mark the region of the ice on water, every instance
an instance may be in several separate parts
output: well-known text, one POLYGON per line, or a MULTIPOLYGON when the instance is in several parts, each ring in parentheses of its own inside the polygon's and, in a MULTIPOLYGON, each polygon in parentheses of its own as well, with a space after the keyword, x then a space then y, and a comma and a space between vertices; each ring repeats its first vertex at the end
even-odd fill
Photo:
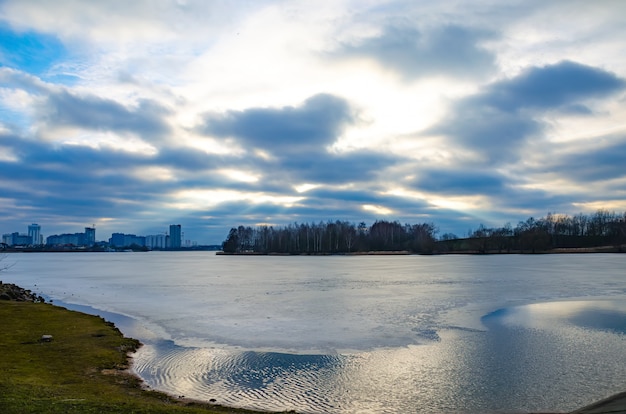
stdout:
POLYGON ((152 252, 148 253, 20 254, 8 256, 15 264, 6 275, 7 279, 64 303, 84 305, 130 317, 113 320, 127 335, 136 336, 148 345, 137 355, 137 370, 152 386, 177 394, 207 399, 219 396, 219 402, 260 409, 329 412, 379 411, 386 406, 393 412, 418 405, 443 413, 471 406, 477 409, 567 410, 575 408, 582 396, 609 391, 626 380, 625 374, 616 371, 613 384, 599 377, 554 386, 553 371, 569 365, 573 371, 558 374, 566 376, 585 368, 579 365, 587 362, 611 370, 610 359, 616 355, 594 354, 582 345, 590 340, 589 335, 619 357, 626 356, 622 326, 626 289, 623 281, 624 255, 515 256, 229 257, 203 252, 152 252), (523 405, 535 391, 550 396, 546 406, 523 405), (516 376, 528 380, 501 383, 509 371, 516 371, 516 376), (568 356, 558 349, 567 343, 568 356), (514 357, 506 354, 512 349, 518 350, 514 357), (510 401, 512 388, 518 400, 510 401), (454 408, 445 404, 456 401, 454 408))

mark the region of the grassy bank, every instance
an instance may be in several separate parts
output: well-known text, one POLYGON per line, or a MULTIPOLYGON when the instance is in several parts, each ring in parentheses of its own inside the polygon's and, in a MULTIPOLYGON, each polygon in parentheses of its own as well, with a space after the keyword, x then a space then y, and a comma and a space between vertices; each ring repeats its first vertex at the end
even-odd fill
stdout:
POLYGON ((42 303, 20 302, 0 300, 0 412, 4 414, 19 413, 240 413, 250 412, 179 400, 160 393, 141 389, 140 380, 127 372, 128 353, 140 345, 136 340, 126 338, 112 325, 101 318, 42 303), (42 335, 52 335, 52 341, 41 341, 42 335))

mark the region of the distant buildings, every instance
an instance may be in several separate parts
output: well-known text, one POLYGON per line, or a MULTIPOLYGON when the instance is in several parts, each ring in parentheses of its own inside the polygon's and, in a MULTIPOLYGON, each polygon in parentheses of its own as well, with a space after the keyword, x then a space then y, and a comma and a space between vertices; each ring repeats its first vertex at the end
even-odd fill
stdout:
POLYGON ((111 238, 109 240, 109 246, 115 248, 136 246, 145 247, 149 249, 163 250, 170 249, 180 249, 182 246, 182 229, 181 225, 170 225, 169 227, 170 233, 144 236, 137 236, 133 234, 113 233, 111 238))
POLYGON ((169 236, 166 234, 159 234, 157 235, 150 235, 145 237, 145 247, 152 249, 158 249, 156 250, 167 249, 169 246, 169 236))
POLYGON ((129 247, 134 245, 144 247, 146 241, 146 237, 142 236, 137 236, 133 234, 113 233, 111 238, 109 240, 109 245, 112 247, 129 247))
MULTIPOLYGON (((127 248, 135 246, 158 250, 175 249, 179 249, 183 247, 182 239, 183 234, 181 224, 169 225, 169 236, 167 233, 145 236, 138 236, 134 234, 114 233, 108 241, 108 245, 113 248, 127 248)), ((85 227, 84 232, 80 233, 51 235, 45 238, 45 243, 46 247, 61 247, 65 248, 69 247, 90 248, 95 246, 106 247, 107 242, 96 242, 96 231, 95 227, 85 227)), ((35 223, 28 226, 28 234, 23 234, 16 232, 2 235, 2 245, 5 247, 32 247, 44 245, 44 239, 41 234, 41 226, 35 223)), ((191 246, 191 242, 187 241, 185 247, 191 246)))
POLYGON ((2 243, 6 244, 10 246, 28 246, 32 244, 31 237, 26 234, 21 234, 16 232, 9 234, 3 234, 2 239, 2 243))
POLYGON ((37 224, 34 223, 28 226, 28 234, 24 234, 16 232, 2 235, 2 243, 11 246, 31 246, 44 244, 40 232, 41 227, 37 224))
MULTIPOLYGON (((96 244, 95 227, 86 227, 84 233, 64 234, 47 236, 45 244, 49 246, 66 246, 91 247, 96 244)), ((21 234, 17 232, 2 235, 2 243, 12 247, 29 247, 40 246, 44 244, 40 225, 34 223, 28 226, 28 234, 21 234)))
POLYGON ((48 236, 46 239, 46 245, 51 246, 67 246, 92 247, 95 243, 95 228, 91 227, 86 227, 84 233, 65 234, 48 236))

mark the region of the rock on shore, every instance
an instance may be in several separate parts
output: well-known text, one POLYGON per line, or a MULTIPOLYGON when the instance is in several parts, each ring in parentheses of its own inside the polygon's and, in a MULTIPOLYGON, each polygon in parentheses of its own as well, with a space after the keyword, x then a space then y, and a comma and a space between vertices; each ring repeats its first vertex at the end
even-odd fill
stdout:
POLYGON ((45 299, 42 297, 37 295, 31 291, 20 287, 14 284, 6 284, 0 281, 0 300, 6 300, 24 302, 45 302, 45 299))

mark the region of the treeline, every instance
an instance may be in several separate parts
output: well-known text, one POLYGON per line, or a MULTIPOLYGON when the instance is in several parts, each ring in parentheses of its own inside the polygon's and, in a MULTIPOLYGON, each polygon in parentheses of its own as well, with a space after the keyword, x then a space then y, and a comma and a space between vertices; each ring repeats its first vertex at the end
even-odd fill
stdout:
POLYGON ((480 253, 499 252, 527 252, 532 253, 543 252, 559 248, 589 248, 603 246, 613 246, 616 251, 621 251, 626 243, 626 213, 617 213, 606 210, 599 210, 592 214, 586 215, 581 213, 573 216, 549 213, 546 217, 536 219, 532 217, 522 221, 514 228, 510 224, 497 228, 490 228, 480 225, 478 229, 471 231, 466 239, 460 239, 453 235, 444 234, 437 245, 440 251, 457 251, 472 250, 480 253))
POLYGON ((434 251, 436 243, 436 229, 434 225, 428 223, 413 225, 407 224, 403 225, 396 221, 376 221, 370 228, 363 222, 358 225, 343 221, 302 224, 295 223, 284 227, 260 226, 255 228, 241 226, 231 229, 227 238, 222 245, 224 253, 246 253, 321 254, 330 254, 375 251, 408 251, 416 253, 430 253, 434 251))
POLYGON ((481 224, 476 230, 470 230, 467 237, 461 238, 448 232, 437 239, 437 229, 433 223, 411 224, 402 224, 397 221, 377 221, 369 227, 362 222, 357 225, 344 221, 333 221, 303 224, 296 223, 281 227, 265 226, 252 227, 244 226, 232 228, 222 246, 224 253, 332 254, 377 251, 404 251, 423 254, 452 252, 503 253, 523 252, 534 253, 543 252, 558 248, 588 248, 602 246, 614 246, 616 251, 621 251, 626 243, 626 212, 618 214, 603 209, 589 215, 579 214, 572 216, 550 213, 545 217, 537 219, 532 217, 520 222, 514 228, 509 222, 502 227, 488 228, 481 224))

